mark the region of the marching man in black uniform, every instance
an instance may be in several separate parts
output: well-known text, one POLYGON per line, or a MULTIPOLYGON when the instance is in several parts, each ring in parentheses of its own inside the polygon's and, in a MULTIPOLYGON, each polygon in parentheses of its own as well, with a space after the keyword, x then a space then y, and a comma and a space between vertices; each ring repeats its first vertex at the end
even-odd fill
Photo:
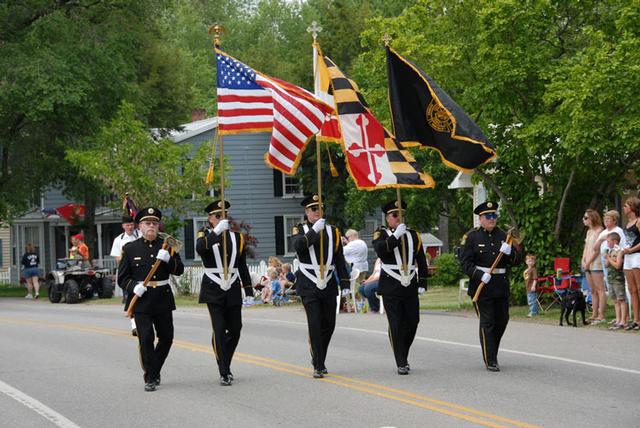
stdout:
MULTIPOLYGON (((196 247, 197 252, 201 256, 205 271, 202 279, 199 299, 199 303, 206 303, 208 308, 213 329, 212 344, 219 370, 221 386, 230 386, 234 378, 230 370, 230 365, 239 340, 242 326, 241 314, 242 302, 242 287, 244 286, 247 295, 253 296, 251 277, 246 262, 246 256, 244 244, 244 235, 238 232, 229 231, 229 221, 222 218, 222 212, 223 202, 218 200, 211 203, 204 209, 207 214, 210 227, 199 232, 196 247), (224 275, 224 259, 223 240, 226 235, 227 279, 224 275)), ((225 212, 231 206, 226 200, 224 204, 225 212)))
MULTIPOLYGON (((415 337, 419 320, 419 301, 418 294, 426 291, 428 268, 425 254, 419 234, 415 230, 407 229, 405 224, 400 222, 398 201, 392 201, 382 207, 388 227, 382 227, 373 234, 373 246, 377 255, 382 260, 378 291, 383 297, 389 325, 389 335, 399 375, 407 375, 410 371, 408 360, 409 351, 415 337), (406 269, 402 268, 406 262, 406 269)), ((402 201, 402 211, 406 211, 406 204, 402 201)))
POLYGON ((335 274, 340 278, 340 283, 348 292, 349 278, 343 253, 340 231, 335 227, 325 224, 325 219, 320 217, 318 194, 305 197, 301 204, 305 209, 307 221, 293 229, 293 244, 300 264, 296 276, 295 288, 302 301, 307 317, 314 378, 322 378, 328 373, 325 364, 328 347, 335 328, 338 285, 335 274), (320 273, 320 255, 321 233, 322 237, 324 273, 320 273))
POLYGON ((169 275, 181 275, 185 270, 179 254, 162 248, 163 242, 158 238, 159 222, 162 216, 157 208, 149 207, 139 211, 135 218, 143 238, 128 243, 123 247, 121 260, 118 269, 118 284, 130 295, 135 294, 138 298, 133 310, 136 324, 139 343, 141 365, 144 373, 145 391, 155 391, 160 383, 160 373, 172 345, 174 334, 172 311, 176 309, 174 297, 169 282, 169 275), (162 261, 147 286, 142 285, 157 259, 162 261), (155 344, 154 327, 159 341, 155 344))
POLYGON ((468 290, 469 296, 473 297, 480 283, 484 281, 485 285, 474 307, 479 318, 479 333, 484 363, 488 371, 495 372, 500 372, 497 356, 501 339, 505 331, 509 318, 509 288, 508 267, 521 263, 523 259, 523 248, 519 245, 511 245, 506 242, 507 234, 496 226, 498 204, 494 202, 485 202, 474 208, 474 214, 479 215, 480 227, 473 229, 463 237, 463 246, 460 258, 463 270, 470 278, 468 290), (491 275, 490 269, 500 252, 504 254, 491 275))

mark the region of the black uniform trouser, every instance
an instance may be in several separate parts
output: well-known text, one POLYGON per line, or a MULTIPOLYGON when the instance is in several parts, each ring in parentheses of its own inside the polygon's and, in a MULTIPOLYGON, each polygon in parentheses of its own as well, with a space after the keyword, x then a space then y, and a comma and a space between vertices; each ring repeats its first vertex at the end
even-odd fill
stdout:
POLYGON ((407 297, 383 296, 384 306, 389 324, 388 332, 397 367, 405 367, 408 363, 408 354, 415 337, 419 320, 419 303, 418 294, 407 297))
POLYGON ((171 348, 174 336, 174 329, 172 317, 172 311, 157 314, 135 313, 134 316, 136 323, 139 345, 141 363, 144 373, 145 382, 150 382, 158 378, 162 368, 171 348), (155 342, 155 337, 156 333, 158 338, 157 345, 155 342))
POLYGON ((497 355, 501 339, 506 329, 509 319, 509 312, 508 297, 504 297, 496 298, 490 297, 478 300, 474 305, 479 319, 479 335, 483 358, 485 365, 497 364, 497 355))
POLYGON ((335 329, 336 317, 336 309, 337 301, 336 296, 328 295, 322 297, 312 296, 300 296, 307 316, 310 347, 313 366, 315 370, 321 370, 326 369, 325 364, 326 356, 329 344, 333 333, 335 329))
POLYGON ((242 305, 236 305, 230 306, 211 303, 207 303, 207 307, 209 311, 213 331, 212 338, 212 345, 218 366, 220 375, 223 376, 230 374, 230 366, 234 353, 239 341, 242 327, 241 310, 242 305))

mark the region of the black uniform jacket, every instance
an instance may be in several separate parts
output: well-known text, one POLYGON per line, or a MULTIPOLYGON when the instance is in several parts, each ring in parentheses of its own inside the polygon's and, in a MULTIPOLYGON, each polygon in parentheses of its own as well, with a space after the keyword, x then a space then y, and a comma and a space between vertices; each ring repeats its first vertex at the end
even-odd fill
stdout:
MULTIPOLYGON (((403 297, 416 295, 419 287, 427 288, 427 284, 428 266, 424 249, 419 235, 415 230, 407 229, 407 233, 399 239, 392 235, 388 236, 386 227, 382 227, 373 234, 373 248, 383 264, 387 264, 396 265, 397 263, 394 253, 395 248, 399 249, 401 257, 403 249, 402 240, 410 238, 413 242, 414 257, 414 264, 417 266, 418 272, 413 278, 410 284, 406 287, 381 269, 378 287, 378 292, 384 296, 394 296, 403 297)), ((404 248, 405 254, 409 250, 407 241, 404 248)), ((406 256, 403 260, 409 260, 406 256)))
MULTIPOLYGON (((477 268, 480 267, 490 268, 498 255, 502 242, 506 241, 506 233, 497 226, 490 232, 481 227, 473 229, 466 234, 462 243, 463 247, 460 256, 460 260, 463 270, 470 278, 468 290, 469 296, 473 296, 477 289, 485 272, 477 268)), ((509 296, 509 281, 508 274, 499 274, 492 274, 492 279, 483 289, 480 298, 496 298, 509 296)), ((523 259, 523 247, 513 245, 511 255, 504 255, 495 269, 506 269, 510 266, 520 264, 523 259)))
MULTIPOLYGON (((313 281, 308 278, 300 269, 296 273, 296 278, 295 287, 296 291, 299 296, 317 296, 322 297, 328 295, 336 296, 338 293, 338 283, 335 276, 336 271, 340 281, 341 288, 349 288, 349 277, 343 253, 343 248, 341 240, 341 234, 338 228, 330 226, 333 239, 333 246, 329 249, 329 239, 326 230, 320 231, 323 235, 324 260, 326 264, 330 250, 333 254, 332 264, 336 267, 331 277, 324 290, 320 290, 313 281)), ((309 248, 314 247, 317 263, 320 263, 320 234, 315 232, 312 228, 312 224, 307 222, 308 231, 305 235, 302 223, 293 229, 293 233, 292 240, 299 262, 305 264, 312 264, 309 248)), ((316 274, 311 270, 312 276, 316 274)))
POLYGON ((222 234, 216 235, 212 230, 208 229, 199 234, 196 244, 196 250, 202 259, 203 264, 205 268, 222 268, 225 266, 218 266, 215 259, 213 249, 215 247, 219 248, 221 258, 224 254, 223 247, 224 234, 226 234, 227 248, 227 263, 229 269, 238 268, 238 279, 232 284, 230 289, 226 291, 224 290, 208 276, 204 274, 202 280, 199 298, 199 303, 215 303, 231 305, 238 305, 242 304, 242 286, 244 286, 247 296, 253 296, 251 277, 246 261, 246 256, 244 244, 244 235, 238 232, 232 232, 226 231, 222 234), (230 234, 233 234, 236 244, 236 257, 233 265, 231 265, 231 259, 233 251, 233 245, 230 234))
MULTIPOLYGON (((143 282, 156 260, 156 256, 163 244, 161 238, 151 241, 141 238, 126 244, 123 248, 121 260, 118 269, 118 284, 132 296, 134 288, 138 282, 143 282)), ((175 310, 175 300, 169 284, 155 287, 150 283, 145 293, 138 300, 134 309, 134 313, 156 314, 175 310)), ((184 271, 184 266, 179 255, 170 250, 171 257, 168 263, 160 262, 158 269, 150 281, 161 281, 169 279, 170 274, 180 276, 184 271)))

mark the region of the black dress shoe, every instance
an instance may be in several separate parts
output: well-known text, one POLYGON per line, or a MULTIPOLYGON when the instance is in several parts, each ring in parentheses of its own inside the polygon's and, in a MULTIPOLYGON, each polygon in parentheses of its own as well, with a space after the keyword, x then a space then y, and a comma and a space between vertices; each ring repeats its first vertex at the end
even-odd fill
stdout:
POLYGON ((324 368, 320 370, 323 375, 328 374, 328 370, 325 368, 324 368))
POLYGON ((319 379, 324 377, 324 373, 323 375, 322 370, 314 370, 313 374, 313 378, 319 379))
POLYGON ((137 330, 135 327, 131 332, 132 336, 137 337, 138 333, 137 335, 137 330))
POLYGON ((157 387, 155 383, 156 382, 148 382, 150 383, 146 383, 144 389, 147 392, 151 392, 156 391, 157 387))
POLYGON ((409 373, 409 368, 408 370, 406 366, 400 366, 402 367, 398 367, 397 370, 398 375, 408 375, 409 373))
POLYGON ((225 386, 231 386, 232 384, 232 382, 228 375, 224 375, 220 377, 220 385, 225 386))
POLYGON ((159 374, 153 382, 156 386, 156 387, 160 385, 161 383, 161 377, 159 374))
POLYGON ((410 372, 411 370, 410 364, 408 362, 405 366, 405 368, 408 369, 406 370, 410 372))
POLYGON ((230 381, 234 381, 234 377, 232 373, 230 371, 228 374, 228 377, 230 381))
POLYGON ((491 364, 487 365, 487 370, 491 372, 499 372, 500 370, 500 369, 497 363, 493 363, 495 364, 491 364))

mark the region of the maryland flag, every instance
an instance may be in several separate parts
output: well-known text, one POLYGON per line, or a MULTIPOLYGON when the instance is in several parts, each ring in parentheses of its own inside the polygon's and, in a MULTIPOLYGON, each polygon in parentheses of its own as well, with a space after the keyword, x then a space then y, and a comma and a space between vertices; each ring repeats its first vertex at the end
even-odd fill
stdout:
POLYGON ((455 169, 468 172, 481 165, 490 161, 496 157, 496 152, 478 126, 429 76, 412 62, 400 55, 387 46, 387 60, 390 102, 394 129, 396 139, 406 145, 418 145, 432 148, 438 151, 444 164, 455 169))
POLYGON ((354 82, 346 77, 330 59, 322 54, 320 46, 315 44, 316 57, 314 61, 316 65, 316 97, 326 102, 333 102, 337 115, 337 120, 333 125, 331 120, 325 122, 317 139, 340 142, 347 159, 347 167, 359 190, 372 190, 384 188, 431 188, 435 186, 433 179, 427 174, 422 172, 411 154, 397 143, 391 135, 373 115, 354 82))

